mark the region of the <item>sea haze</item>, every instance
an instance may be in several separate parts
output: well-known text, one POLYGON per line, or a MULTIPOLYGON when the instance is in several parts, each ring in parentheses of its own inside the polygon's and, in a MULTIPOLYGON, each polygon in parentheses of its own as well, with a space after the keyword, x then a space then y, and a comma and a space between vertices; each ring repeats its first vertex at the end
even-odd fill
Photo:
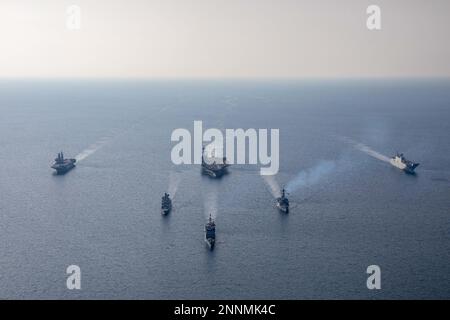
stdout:
POLYGON ((0 89, 0 298, 123 298, 182 299, 415 298, 450 298, 450 218, 450 81, 444 80, 210 81, 2 81, 0 89), (280 129, 280 171, 272 180, 262 179, 257 166, 236 165, 219 181, 201 175, 198 165, 174 166, 170 159, 172 131, 177 128, 193 129, 193 120, 202 120, 205 128, 280 129), (404 153, 407 158, 421 163, 415 176, 407 175, 382 160, 398 151, 404 153), (79 160, 76 168, 64 176, 54 176, 50 166, 59 151, 79 160), (290 188, 291 211, 288 215, 279 213, 275 208, 273 194, 278 185, 290 188), (214 252, 207 251, 204 241, 204 225, 210 212, 216 216, 217 243, 214 252), (66 267, 73 264, 80 265, 82 290, 66 289, 66 267), (373 264, 381 266, 382 290, 368 290, 366 268, 373 264), (174 195, 174 209, 166 218, 160 215, 161 196, 168 190, 174 195))

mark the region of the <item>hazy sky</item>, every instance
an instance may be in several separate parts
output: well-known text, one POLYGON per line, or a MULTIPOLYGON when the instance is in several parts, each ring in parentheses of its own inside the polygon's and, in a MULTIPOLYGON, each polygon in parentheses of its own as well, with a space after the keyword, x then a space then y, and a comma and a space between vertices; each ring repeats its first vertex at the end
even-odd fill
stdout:
POLYGON ((412 76, 450 76, 450 0, 444 0, 237 0, 0 0, 0 77, 145 77, 152 78, 171 77, 321 77, 412 76), (380 5, 382 12, 382 31, 369 31, 366 27, 366 7, 371 4, 380 5), (81 29, 73 32, 66 27, 67 7, 74 4, 81 8, 81 29))

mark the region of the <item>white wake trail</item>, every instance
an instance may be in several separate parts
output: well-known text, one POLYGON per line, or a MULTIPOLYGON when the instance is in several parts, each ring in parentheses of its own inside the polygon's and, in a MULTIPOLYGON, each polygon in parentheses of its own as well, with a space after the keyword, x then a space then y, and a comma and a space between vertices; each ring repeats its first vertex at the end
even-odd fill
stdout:
POLYGON ((96 152, 106 144, 110 139, 111 138, 105 137, 91 145, 76 156, 75 159, 79 162, 84 160, 96 152))
POLYGON ((270 191, 274 198, 282 197, 281 196, 281 189, 278 183, 273 175, 265 175, 263 176, 262 176, 264 180, 268 186, 270 191))
POLYGON ((390 162, 390 158, 380 153, 361 143, 359 143, 354 146, 357 148, 357 149, 375 158, 385 162, 390 162))
POLYGON ((342 137, 342 140, 352 145, 358 150, 363 152, 379 160, 386 162, 390 162, 390 158, 372 149, 368 146, 362 143, 357 142, 347 137, 342 137))
POLYGON ((210 215, 215 220, 218 214, 218 192, 216 187, 212 187, 207 190, 204 194, 204 210, 205 218, 208 219, 210 215))
POLYGON ((169 177, 169 181, 168 192, 172 199, 174 199, 177 191, 178 189, 179 184, 181 180, 181 175, 174 172, 170 172, 169 177))

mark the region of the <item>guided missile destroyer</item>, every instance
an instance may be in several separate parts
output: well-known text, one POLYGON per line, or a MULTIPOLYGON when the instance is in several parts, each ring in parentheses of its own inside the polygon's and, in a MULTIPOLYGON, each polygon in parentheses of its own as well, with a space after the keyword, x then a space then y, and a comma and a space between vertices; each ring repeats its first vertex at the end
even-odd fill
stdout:
POLYGON ((210 214, 208 223, 205 226, 205 241, 211 251, 212 250, 214 249, 215 241, 215 223, 210 214))
POLYGON ((228 173, 227 167, 228 169, 229 165, 225 156, 221 159, 219 159, 213 158, 215 157, 205 159, 204 153, 204 149, 203 147, 202 154, 202 173, 214 178, 219 178, 228 173))
POLYGON ((55 160, 54 164, 50 168, 55 169, 57 174, 61 175, 66 173, 75 167, 76 159, 65 159, 64 156, 63 152, 60 152, 55 160))
POLYGON ((162 198, 161 209, 161 213, 162 215, 166 215, 171 211, 172 207, 172 201, 168 193, 164 193, 164 195, 162 198))
POLYGON ((285 189, 282 190, 282 195, 276 199, 276 205, 279 210, 285 213, 289 213, 289 201, 286 195, 285 189))
POLYGON ((390 163, 394 166, 404 171, 409 174, 415 174, 415 170, 419 165, 419 163, 415 163, 406 159, 402 153, 400 154, 397 153, 395 156, 390 159, 390 163))

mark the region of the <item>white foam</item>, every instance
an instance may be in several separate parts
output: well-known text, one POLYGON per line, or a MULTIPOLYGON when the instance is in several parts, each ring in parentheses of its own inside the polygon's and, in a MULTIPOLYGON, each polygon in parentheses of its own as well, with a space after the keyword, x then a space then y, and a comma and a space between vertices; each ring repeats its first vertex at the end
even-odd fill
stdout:
POLYGON ((170 195, 172 199, 174 199, 180 182, 181 180, 181 175, 175 172, 170 172, 169 177, 169 181, 168 192, 170 195))
POLYGON ((390 158, 378 152, 363 144, 360 143, 354 146, 361 151, 375 158, 385 162, 390 162, 390 158))
POLYGON ((268 186, 270 191, 274 198, 282 197, 281 196, 281 191, 280 187, 278 183, 273 175, 264 175, 266 176, 262 176, 264 180, 268 186))
POLYGON ((204 210, 205 218, 208 219, 210 215, 214 219, 217 217, 218 213, 218 191, 216 186, 212 187, 209 187, 204 193, 204 210))
POLYGON ((106 144, 109 140, 109 138, 108 137, 104 137, 93 144, 91 145, 76 156, 75 159, 79 162, 84 160, 96 152, 106 144))
POLYGON ((390 158, 372 149, 368 146, 362 143, 357 142, 347 137, 343 137, 340 139, 345 142, 349 143, 354 146, 357 150, 361 151, 379 160, 386 162, 390 162, 390 158))

